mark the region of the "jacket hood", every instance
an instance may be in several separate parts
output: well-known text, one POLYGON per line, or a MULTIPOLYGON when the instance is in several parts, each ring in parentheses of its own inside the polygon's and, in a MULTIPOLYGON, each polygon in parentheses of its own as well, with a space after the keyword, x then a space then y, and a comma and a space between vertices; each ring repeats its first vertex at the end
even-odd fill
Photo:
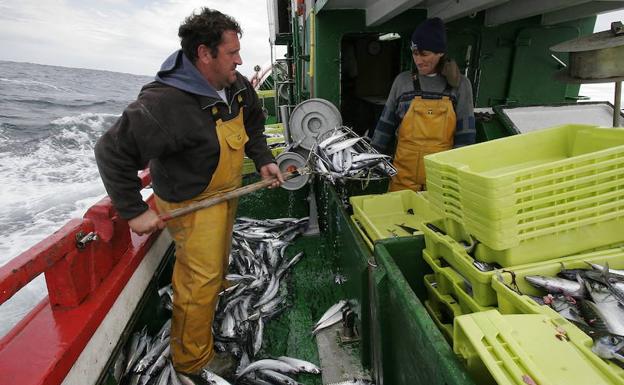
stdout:
POLYGON ((164 61, 154 79, 159 82, 193 94, 221 99, 216 91, 200 73, 190 60, 184 54, 182 50, 178 50, 172 54, 164 61))

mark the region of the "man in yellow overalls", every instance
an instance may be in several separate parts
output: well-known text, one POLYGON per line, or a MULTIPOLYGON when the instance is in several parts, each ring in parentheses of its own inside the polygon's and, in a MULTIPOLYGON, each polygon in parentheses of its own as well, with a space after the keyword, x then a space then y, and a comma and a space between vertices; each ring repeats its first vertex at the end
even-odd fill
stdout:
MULTIPOLYGON (((179 28, 182 49, 175 52, 164 62, 154 81, 144 86, 137 100, 128 106, 118 121, 99 139, 95 150, 98 167, 106 189, 120 215, 127 220, 131 229, 138 234, 150 233, 165 226, 156 213, 148 208, 141 198, 137 171, 149 164, 157 205, 160 211, 168 211, 185 206, 214 195, 240 187, 243 158, 245 153, 253 160, 263 178, 278 178, 272 187, 277 187, 283 180, 264 137, 264 116, 257 96, 251 85, 235 68, 241 64, 239 36, 242 30, 234 19, 217 11, 204 8, 199 13, 189 16, 179 28)), ((234 218, 237 202, 232 200, 167 222, 167 226, 176 244, 176 259, 172 280, 174 295, 171 337, 171 354, 175 370, 196 383, 205 383, 199 375, 204 367, 218 374, 228 370, 233 363, 227 356, 216 354, 213 349, 212 327, 218 294, 224 287, 234 218)))
POLYGON ((429 154, 473 143, 475 139, 475 130, 471 84, 467 78, 460 74, 456 64, 446 57, 447 43, 445 26, 439 17, 426 20, 417 27, 411 36, 411 49, 416 71, 406 71, 399 74, 395 79, 379 121, 372 135, 371 143, 379 152, 390 153, 395 149, 393 163, 398 173, 391 179, 389 191, 409 189, 416 191, 424 190, 426 181, 423 157, 429 154))

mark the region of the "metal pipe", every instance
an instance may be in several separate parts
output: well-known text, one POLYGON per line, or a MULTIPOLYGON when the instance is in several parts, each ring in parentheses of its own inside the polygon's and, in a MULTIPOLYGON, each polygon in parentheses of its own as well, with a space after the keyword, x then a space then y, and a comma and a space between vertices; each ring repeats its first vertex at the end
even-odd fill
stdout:
POLYGON ((615 84, 614 110, 613 113, 613 127, 621 127, 621 101, 622 85, 622 81, 616 81, 615 84))

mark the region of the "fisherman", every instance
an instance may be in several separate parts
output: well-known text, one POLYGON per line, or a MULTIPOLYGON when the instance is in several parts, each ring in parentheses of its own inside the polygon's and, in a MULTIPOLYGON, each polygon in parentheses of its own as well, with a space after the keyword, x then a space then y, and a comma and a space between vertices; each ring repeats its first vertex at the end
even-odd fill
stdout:
MULTIPOLYGON (((253 160, 262 178, 277 178, 271 187, 279 186, 283 179, 263 135, 265 119, 257 96, 251 85, 235 68, 242 64, 240 45, 241 28, 233 18, 215 10, 203 8, 185 19, 178 32, 182 49, 175 52, 165 60, 153 81, 142 88, 137 100, 129 105, 115 124, 98 141, 94 150, 99 170, 107 191, 117 211, 135 233, 146 234, 165 227, 165 223, 143 201, 139 192, 141 185, 136 172, 149 165, 158 211, 165 212, 184 207, 209 197, 235 189, 241 185, 244 152, 253 160)), ((207 383, 198 375, 204 368, 221 375, 228 372, 235 363, 231 356, 214 353, 212 325, 219 292, 224 288, 233 223, 237 205, 235 199, 169 221, 166 225, 176 243, 176 259, 172 280, 174 295, 171 335, 171 355, 175 370, 197 383, 207 383)))
POLYGON ((425 189, 425 172, 423 159, 425 155, 475 143, 475 127, 473 109, 473 97, 471 85, 468 79, 460 73, 456 63, 447 57, 447 40, 445 26, 440 18, 426 19, 415 29, 411 37, 412 57, 417 71, 406 71, 399 74, 394 81, 381 116, 372 135, 371 145, 380 152, 390 154, 395 147, 393 164, 397 170, 397 175, 392 178, 388 191, 411 189, 417 191, 425 189))

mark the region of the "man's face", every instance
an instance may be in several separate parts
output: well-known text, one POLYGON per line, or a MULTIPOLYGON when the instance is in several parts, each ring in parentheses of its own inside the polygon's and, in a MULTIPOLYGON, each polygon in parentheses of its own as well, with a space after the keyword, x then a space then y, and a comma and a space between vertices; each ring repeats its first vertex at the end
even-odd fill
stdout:
POLYGON ((206 76, 210 84, 218 90, 228 87, 236 81, 236 67, 242 64, 242 60, 240 56, 240 44, 238 34, 234 31, 225 31, 222 36, 222 41, 218 48, 218 54, 214 59, 207 50, 210 56, 206 63, 206 76))
POLYGON ((436 73, 436 68, 440 60, 444 53, 435 53, 430 51, 422 50, 413 50, 412 55, 413 59, 419 73, 423 75, 428 75, 436 73))

